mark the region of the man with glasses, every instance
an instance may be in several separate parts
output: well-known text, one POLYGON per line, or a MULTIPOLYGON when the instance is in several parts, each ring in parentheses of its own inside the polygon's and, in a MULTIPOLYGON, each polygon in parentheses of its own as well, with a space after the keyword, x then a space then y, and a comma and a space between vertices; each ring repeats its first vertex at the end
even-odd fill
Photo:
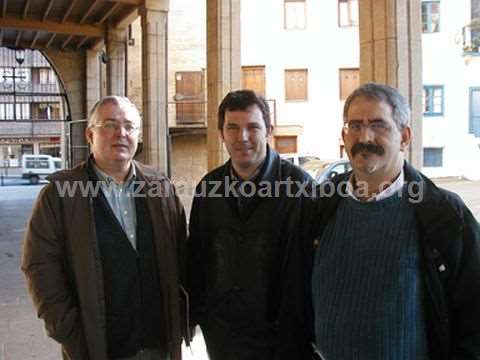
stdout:
POLYGON ((61 344, 64 359, 86 360, 125 359, 160 360, 181 359, 180 280, 182 272, 182 250, 186 235, 185 213, 172 185, 166 177, 133 160, 137 147, 141 122, 138 110, 126 97, 110 96, 98 102, 92 110, 88 120, 86 136, 92 152, 89 159, 73 169, 59 172, 49 178, 50 183, 43 188, 37 200, 25 235, 22 268, 26 276, 29 290, 40 318, 44 320, 48 335, 61 344))
POLYGON ((410 111, 407 103, 397 90, 385 85, 370 83, 357 88, 345 101, 342 136, 353 171, 335 178, 329 184, 322 184, 320 190, 334 189, 333 195, 314 200, 319 207, 310 221, 317 224, 315 232, 312 284, 316 347, 326 360, 356 359, 361 360, 480 359, 480 226, 457 194, 438 188, 435 184, 405 161, 405 153, 411 140, 410 111))

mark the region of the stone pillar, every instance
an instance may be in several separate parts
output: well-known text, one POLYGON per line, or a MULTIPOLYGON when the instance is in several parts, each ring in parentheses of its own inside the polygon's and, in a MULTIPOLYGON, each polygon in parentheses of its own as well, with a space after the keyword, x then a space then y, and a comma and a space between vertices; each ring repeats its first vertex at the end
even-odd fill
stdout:
POLYGON ((208 114, 207 131, 208 165, 208 171, 222 164, 226 159, 227 155, 225 152, 217 130, 217 114, 218 106, 225 95, 232 90, 239 89, 241 85, 240 45, 240 0, 207 0, 207 89, 208 99, 207 110, 208 114))
POLYGON ((423 162, 422 131, 422 57, 421 34, 421 0, 360 0, 359 4, 360 28, 360 77, 361 83, 372 82, 384 83, 399 89, 409 102, 412 110, 412 119, 411 123, 413 135, 412 143, 406 159, 415 166, 421 169, 423 162))
POLYGON ((143 116, 143 149, 142 160, 146 163, 169 175, 169 158, 168 154, 169 144, 169 139, 167 119, 167 24, 169 4, 169 0, 145 0, 145 5, 140 9, 142 29, 142 46, 143 116))
POLYGON ((100 63, 99 59, 98 52, 93 50, 87 50, 86 53, 86 104, 87 118, 89 112, 95 104, 100 98, 100 89, 101 85, 100 72, 100 63))
POLYGON ((126 51, 126 29, 119 29, 108 26, 107 31, 106 45, 107 59, 107 93, 110 95, 118 95, 123 96, 125 95, 126 81, 126 71, 125 67, 126 51))

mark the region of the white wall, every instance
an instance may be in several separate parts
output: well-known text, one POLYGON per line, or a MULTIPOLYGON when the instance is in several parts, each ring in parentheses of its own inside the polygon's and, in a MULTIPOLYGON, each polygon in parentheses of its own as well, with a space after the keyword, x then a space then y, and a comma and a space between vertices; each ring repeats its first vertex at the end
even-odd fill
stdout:
POLYGON ((307 1, 307 17, 305 30, 285 30, 283 0, 242 0, 242 65, 265 65, 266 83, 266 98, 275 99, 277 104, 277 123, 281 125, 295 124, 304 126, 304 134, 299 139, 299 152, 315 153, 324 158, 338 158, 342 108, 343 104, 339 99, 339 68, 359 67, 359 55, 358 28, 339 28, 337 24, 337 1, 307 1), (308 102, 285 102, 284 69, 308 69, 308 102))

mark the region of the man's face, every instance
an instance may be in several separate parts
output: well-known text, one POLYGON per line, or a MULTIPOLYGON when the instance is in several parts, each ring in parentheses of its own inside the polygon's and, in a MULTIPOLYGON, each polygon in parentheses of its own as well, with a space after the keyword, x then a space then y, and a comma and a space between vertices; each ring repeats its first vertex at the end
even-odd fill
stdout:
POLYGON ((387 103, 359 96, 352 101, 348 110, 347 119, 342 135, 347 153, 355 173, 360 174, 366 177, 371 176, 384 177, 395 176, 394 172, 402 165, 403 159, 403 153, 410 141, 411 134, 409 127, 399 129, 393 118, 391 106, 387 103))
POLYGON ((98 110, 98 116, 97 121, 94 127, 87 128, 86 133, 87 139, 90 145, 95 161, 100 164, 105 163, 112 165, 116 163, 123 163, 131 161, 137 148, 139 132, 138 129, 140 125, 138 118, 133 115, 131 110, 127 113, 114 103, 104 103, 98 110), (132 128, 136 129, 129 133, 132 128))
POLYGON ((244 111, 227 111, 225 114, 225 121, 221 133, 221 137, 231 158, 234 168, 240 170, 247 172, 254 171, 266 157, 266 150, 268 137, 271 133, 271 128, 267 129, 261 112, 257 105, 252 105, 244 111))

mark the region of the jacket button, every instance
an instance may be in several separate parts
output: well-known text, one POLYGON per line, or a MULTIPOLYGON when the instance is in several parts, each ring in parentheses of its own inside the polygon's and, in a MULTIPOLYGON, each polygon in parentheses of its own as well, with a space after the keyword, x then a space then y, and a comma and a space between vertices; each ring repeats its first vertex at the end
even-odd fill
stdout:
POLYGON ((446 266, 443 264, 442 264, 438 267, 438 271, 440 272, 444 272, 446 270, 446 266))
POLYGON ((439 256, 440 254, 438 250, 439 249, 433 249, 432 252, 433 257, 435 257, 435 258, 439 256))

